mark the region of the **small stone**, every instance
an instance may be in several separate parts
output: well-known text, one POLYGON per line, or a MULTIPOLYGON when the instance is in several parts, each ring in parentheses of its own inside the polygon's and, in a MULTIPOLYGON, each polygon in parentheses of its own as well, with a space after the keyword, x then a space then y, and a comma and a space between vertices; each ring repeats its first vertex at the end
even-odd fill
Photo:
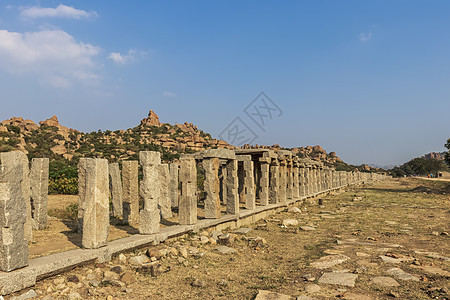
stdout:
POLYGON ((148 257, 155 257, 156 259, 160 259, 162 255, 161 256, 161 252, 157 249, 151 247, 149 248, 148 248, 146 253, 148 257))
POLYGON ((297 226, 298 224, 298 220, 294 219, 286 219, 282 221, 282 225, 287 226, 297 226))
POLYGON ((385 272, 396 277, 399 279, 407 281, 410 280, 415 281, 419 281, 419 278, 406 272, 399 268, 392 268, 388 270, 385 272))
POLYGON ((224 279, 222 279, 218 284, 218 285, 223 286, 227 286, 228 285, 228 281, 227 281, 224 279))
POLYGON ((400 297, 400 294, 396 292, 392 291, 387 294, 387 295, 391 297, 398 298, 400 297))
POLYGON ((148 261, 148 258, 145 256, 142 255, 138 256, 134 256, 129 258, 129 263, 134 266, 142 266, 142 264, 148 261))
POLYGON ((197 287, 205 287, 206 285, 207 284, 203 281, 199 279, 195 279, 192 283, 192 286, 197 287))
POLYGON ((297 207, 293 206, 295 207, 288 208, 290 209, 287 211, 294 213, 301 213, 301 209, 297 207))
POLYGON ((115 266, 113 267, 109 270, 117 274, 120 274, 124 272, 124 268, 121 266, 115 266))
POLYGON ((431 235, 438 236, 439 234, 440 233, 436 231, 432 231, 431 235))
POLYGON ((37 297, 37 296, 36 292, 32 289, 31 289, 25 293, 20 295, 20 296, 12 298, 15 300, 22 300, 29 299, 37 297))
POLYGON ((219 246, 215 248, 219 253, 224 254, 236 253, 237 251, 237 250, 226 246, 220 245, 222 246, 219 246))
POLYGON ((251 230, 252 232, 252 228, 248 228, 242 227, 244 228, 240 228, 232 232, 235 234, 238 234, 243 235, 248 234, 251 230))
POLYGON ((369 281, 374 284, 385 287, 390 287, 399 286, 400 284, 394 279, 390 277, 382 276, 376 276, 378 277, 374 277, 369 281))
POLYGON ((316 278, 311 274, 306 274, 302 277, 307 281, 314 281, 316 278))
POLYGON ((120 280, 124 283, 127 284, 134 283, 136 280, 132 273, 128 271, 126 272, 120 276, 120 280))
POLYGON ((234 243, 235 239, 235 235, 228 233, 227 233, 218 237, 218 244, 225 245, 232 245, 234 243))
POLYGON ((173 247, 171 249, 170 247, 169 254, 171 254, 173 256, 178 256, 179 253, 177 249, 173 247))
POLYGON ((330 255, 322 257, 311 264, 311 266, 312 266, 319 269, 326 269, 342 263, 350 259, 349 257, 341 254, 337 254, 339 255, 330 255))
POLYGON ((449 233, 447 232, 441 232, 440 236, 441 235, 446 236, 449 236, 449 233))
POLYGON ((212 238, 209 238, 208 242, 212 245, 216 245, 217 244, 217 240, 216 239, 211 237, 212 238))
POLYGON ((309 226, 300 226, 300 229, 304 231, 312 231, 316 230, 316 228, 309 226))
POLYGON ((187 258, 188 256, 188 252, 186 248, 180 248, 179 252, 180 254, 183 258, 187 258))
POLYGON ((201 236, 200 238, 200 242, 203 244, 205 244, 209 242, 209 238, 205 236, 201 236))
POLYGON ((320 287, 319 285, 315 284, 309 284, 305 286, 305 291, 309 293, 315 293, 319 292, 321 288, 320 287))
POLYGON ((117 273, 110 271, 104 271, 103 275, 105 279, 111 279, 118 280, 119 278, 119 277, 118 273, 117 273))
POLYGON ((118 260, 122 263, 126 263, 127 259, 125 255, 121 253, 118 255, 118 260))
POLYGON ((75 292, 71 293, 67 296, 67 298, 69 300, 78 300, 82 299, 81 295, 79 293, 75 292))
POLYGON ((72 275, 72 276, 67 277, 68 282, 77 283, 80 281, 78 277, 76 275, 72 275))
POLYGON ((56 286, 57 285, 61 284, 65 282, 65 279, 62 277, 57 277, 57 278, 53 280, 53 282, 56 286))
POLYGON ((274 292, 269 291, 265 290, 259 290, 257 296, 253 299, 256 300, 294 300, 295 298, 291 296, 274 292))
POLYGON ((86 275, 86 280, 89 280, 87 281, 91 280, 95 280, 96 278, 96 276, 94 274, 90 273, 86 275))

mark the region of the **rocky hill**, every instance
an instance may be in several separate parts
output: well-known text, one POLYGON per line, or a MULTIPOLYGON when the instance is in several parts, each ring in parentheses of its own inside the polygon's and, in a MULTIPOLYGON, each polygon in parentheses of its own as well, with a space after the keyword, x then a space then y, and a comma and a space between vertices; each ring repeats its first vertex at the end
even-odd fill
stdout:
POLYGON ((445 158, 445 152, 440 153, 434 152, 426 154, 423 157, 426 159, 431 159, 444 160, 445 158))
POLYGON ((125 130, 110 131, 108 130, 88 133, 84 133, 74 129, 68 128, 60 124, 56 115, 37 124, 30 120, 17 117, 2 121, 0 125, 0 151, 8 151, 16 149, 22 150, 31 157, 44 156, 56 159, 63 158, 70 160, 80 157, 102 157, 114 161, 130 158, 137 158, 137 152, 144 150, 155 150, 163 153, 163 159, 170 160, 182 153, 188 153, 211 148, 235 148, 222 140, 213 139, 209 134, 199 129, 191 123, 177 124, 161 123, 157 114, 150 110, 147 118, 143 118, 138 126, 125 130))
MULTIPOLYGON (((0 122, 0 152, 17 149, 26 152, 30 158, 43 156, 58 160, 64 159, 76 162, 79 157, 99 157, 106 158, 112 162, 130 158, 137 159, 137 152, 144 150, 153 150, 162 152, 162 159, 168 161, 178 157, 182 153, 189 153, 214 148, 225 148, 232 149, 237 148, 224 141, 212 138, 210 134, 199 129, 191 123, 177 124, 161 123, 158 115, 151 109, 147 117, 142 119, 139 125, 125 130, 109 131, 111 130, 84 133, 72 128, 68 128, 60 124, 58 118, 54 116, 37 124, 31 120, 15 117, 0 122)), ((327 153, 323 148, 318 146, 297 147, 289 149, 300 158, 310 158, 317 161, 321 161, 328 165, 333 166, 345 164, 334 152, 327 153)), ((253 145, 244 145, 245 149, 253 148, 288 149, 276 145, 269 146, 253 145)))

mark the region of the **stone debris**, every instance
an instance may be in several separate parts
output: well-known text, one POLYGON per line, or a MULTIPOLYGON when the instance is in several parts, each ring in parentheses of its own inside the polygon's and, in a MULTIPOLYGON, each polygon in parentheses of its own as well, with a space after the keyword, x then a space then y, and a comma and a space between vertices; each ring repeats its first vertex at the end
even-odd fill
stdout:
POLYGON ((316 293, 320 291, 321 289, 321 287, 319 285, 315 284, 309 284, 305 286, 305 291, 308 293, 316 293))
POLYGON ((396 281, 396 280, 391 277, 382 276, 379 276, 371 278, 370 282, 373 284, 385 287, 392 287, 401 285, 396 281))
POLYGON ((330 255, 322 257, 318 260, 312 263, 311 264, 312 267, 319 269, 326 269, 342 263, 350 259, 350 257, 340 254, 336 254, 338 255, 330 255))
POLYGON ((253 299, 256 300, 295 300, 296 298, 289 295, 282 294, 265 290, 259 290, 257 296, 253 299))
POLYGON ((286 219, 282 221, 282 225, 287 226, 297 226, 298 224, 298 220, 294 219, 286 219))
POLYGON ((311 226, 300 226, 300 229, 304 231, 314 231, 317 229, 311 226))
POLYGON ((21 294, 22 295, 16 297, 12 297, 11 300, 20 300, 31 299, 37 297, 37 293, 32 289, 26 292, 27 293, 21 294))
POLYGON ((330 273, 325 273, 320 277, 318 281, 319 283, 330 284, 340 285, 354 287, 356 279, 357 279, 358 275, 349 273, 345 273, 329 272, 330 273))
POLYGON ((438 259, 446 261, 450 261, 450 258, 448 257, 443 256, 435 252, 432 252, 420 250, 417 250, 413 251, 417 254, 420 254, 425 256, 426 257, 438 259))
POLYGON ((251 230, 252 232, 252 228, 247 228, 241 227, 243 228, 240 228, 236 230, 232 231, 232 233, 237 234, 245 235, 249 233, 251 230))
POLYGON ((219 246, 218 246, 214 249, 216 250, 220 253, 222 254, 226 254, 237 253, 237 250, 227 246, 221 245, 219 246))
POLYGON ((414 261, 414 258, 408 257, 399 257, 397 258, 389 256, 381 255, 378 256, 380 257, 383 262, 388 263, 398 264, 404 262, 410 262, 414 261))
POLYGON ((288 211, 292 213, 301 213, 301 209, 297 207, 294 206, 288 209, 288 211))
POLYGON ((407 281, 411 280, 414 281, 419 281, 419 278, 413 275, 406 272, 399 268, 391 268, 386 271, 387 274, 392 275, 399 279, 407 281))

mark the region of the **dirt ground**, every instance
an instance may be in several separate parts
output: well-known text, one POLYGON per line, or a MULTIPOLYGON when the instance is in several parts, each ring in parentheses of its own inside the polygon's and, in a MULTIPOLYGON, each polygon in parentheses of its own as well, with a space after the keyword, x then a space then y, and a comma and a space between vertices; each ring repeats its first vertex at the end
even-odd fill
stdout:
POLYGON ((146 248, 119 256, 109 263, 83 266, 61 275, 39 281, 33 289, 40 299, 254 299, 261 289, 307 299, 450 299, 450 255, 450 193, 447 182, 431 181, 415 178, 403 178, 390 180, 347 190, 338 194, 322 197, 323 205, 318 205, 319 199, 312 199, 296 205, 302 212, 284 211, 250 226, 252 230, 246 234, 233 234, 224 241, 228 247, 235 249, 237 253, 225 254, 219 253, 211 232, 187 235, 151 248, 154 263, 144 263, 141 267, 132 265, 131 260, 145 253, 146 248), (354 286, 326 283, 324 273, 353 278, 354 286), (282 225, 288 219, 298 220, 298 225, 282 225), (150 265, 159 267, 148 271, 150 265))

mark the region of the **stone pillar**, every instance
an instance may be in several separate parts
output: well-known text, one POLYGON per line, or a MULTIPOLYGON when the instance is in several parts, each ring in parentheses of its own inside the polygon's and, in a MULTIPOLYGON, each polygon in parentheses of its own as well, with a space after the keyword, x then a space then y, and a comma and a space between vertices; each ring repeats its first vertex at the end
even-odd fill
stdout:
POLYGON ((288 199, 292 199, 293 197, 293 162, 290 160, 286 162, 286 185, 286 198, 288 199))
POLYGON ((278 160, 274 159, 270 165, 270 185, 269 190, 270 200, 272 204, 276 204, 280 202, 279 192, 280 188, 279 164, 278 160))
POLYGON ((25 153, 19 151, 15 151, 22 154, 18 154, 17 159, 21 160, 21 165, 23 169, 23 179, 21 183, 23 196, 25 202, 26 208, 26 221, 24 227, 25 233, 25 238, 28 242, 32 242, 32 230, 33 224, 31 210, 32 210, 31 205, 31 198, 30 200, 31 194, 30 181, 29 172, 30 174, 29 162, 27 157, 25 153))
POLYGON ((32 160, 30 172, 31 200, 31 204, 33 223, 33 229, 40 230, 45 229, 47 225, 47 214, 48 194, 49 172, 49 158, 33 158, 32 160))
POLYGON ((305 176, 306 188, 306 195, 308 196, 312 194, 312 170, 310 165, 308 165, 305 170, 306 172, 305 176))
POLYGON ((239 206, 238 183, 238 177, 237 173, 238 169, 238 163, 236 159, 229 159, 226 164, 227 177, 226 184, 227 200, 226 201, 226 212, 229 214, 239 214, 239 206))
POLYGON ((82 228, 82 247, 90 249, 98 248, 107 245, 109 229, 109 180, 108 161, 105 159, 81 158, 78 168, 83 170, 83 175, 80 179, 79 186, 82 186, 81 205, 78 209, 81 210, 82 228))
POLYGON ((223 204, 226 206, 227 200, 227 173, 226 162, 222 164, 220 164, 221 176, 222 174, 221 183, 221 187, 222 195, 221 199, 223 204))
POLYGON ((197 223, 197 200, 196 202, 197 178, 196 163, 194 158, 186 156, 187 157, 181 157, 180 170, 181 191, 181 195, 179 203, 179 223, 182 225, 189 225, 197 223))
POLYGON ((293 169, 293 198, 295 198, 296 199, 300 197, 300 193, 299 178, 299 167, 297 163, 298 162, 294 162, 293 169))
POLYGON ((169 196, 171 200, 171 203, 172 207, 178 207, 179 197, 178 187, 179 169, 179 164, 177 163, 170 163, 169 166, 169 177, 170 175, 169 184, 169 196))
POLYGON ((118 163, 110 163, 109 166, 110 188, 111 192, 111 198, 113 210, 113 216, 119 218, 123 218, 123 190, 121 176, 121 172, 118 163))
MULTIPOLYGON (((161 194, 160 173, 161 160, 159 152, 151 151, 139 151, 139 162, 142 167, 143 176, 139 192, 144 204, 142 209, 139 214, 139 230, 140 234, 154 234, 160 232, 160 213, 158 206, 161 194)), ((165 207, 169 206, 166 194, 165 207)), ((164 172, 168 172, 168 168, 164 172)))
POLYGON ((299 167, 299 196, 301 197, 305 196, 305 190, 304 183, 305 185, 304 172, 304 168, 303 164, 300 164, 299 167))
POLYGON ((29 253, 27 240, 25 238, 25 225, 27 213, 26 203, 23 196, 22 182, 23 180, 23 157, 24 153, 13 151, 15 152, 0 153, 0 270, 6 272, 21 268, 28 265, 28 257, 29 253))
POLYGON ((139 203, 138 172, 139 164, 138 166, 138 161, 122 161, 122 170, 123 192, 123 215, 124 221, 131 225, 135 226, 139 224, 139 203))
POLYGON ((242 185, 243 197, 245 204, 246 209, 252 210, 256 208, 256 204, 255 201, 256 197, 255 193, 254 172, 254 165, 250 155, 238 155, 237 158, 243 166, 243 179, 242 185))
POLYGON ((172 202, 169 196, 169 186, 170 180, 169 165, 167 164, 160 164, 159 167, 159 179, 158 179, 160 186, 160 190, 159 205, 161 212, 161 217, 166 220, 172 217, 172 212, 171 208, 172 206, 172 202))
POLYGON ((265 206, 269 204, 269 165, 270 159, 264 158, 260 158, 261 177, 259 183, 260 181, 260 204, 261 206, 265 206))
POLYGON ((287 180, 286 175, 287 175, 286 166, 286 160, 282 159, 284 160, 280 160, 279 173, 280 178, 279 181, 279 199, 280 203, 286 201, 287 184, 287 180))
POLYGON ((219 168, 219 158, 205 158, 202 163, 205 171, 204 190, 206 195, 205 202, 205 218, 217 219, 221 217, 220 192, 220 187, 218 174, 219 168))

